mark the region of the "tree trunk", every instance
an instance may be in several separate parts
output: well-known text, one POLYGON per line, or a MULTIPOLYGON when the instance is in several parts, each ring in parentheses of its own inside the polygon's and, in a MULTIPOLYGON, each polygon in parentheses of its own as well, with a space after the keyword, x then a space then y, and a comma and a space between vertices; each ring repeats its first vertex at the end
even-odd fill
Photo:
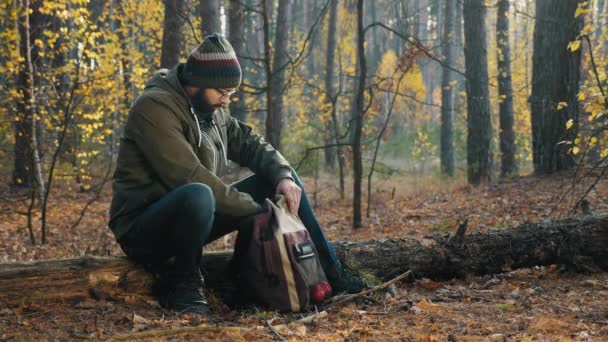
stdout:
MULTIPOLYGON (((464 36, 463 13, 463 4, 461 1, 457 1, 456 7, 455 26, 454 42, 456 49, 456 58, 455 56, 457 70, 465 70, 464 51, 464 36)), ((455 96, 455 119, 458 113, 463 113, 465 104, 464 97, 460 94, 466 94, 466 79, 465 75, 458 73, 456 77, 457 82, 455 96)))
POLYGON ((17 111, 14 126, 14 165, 12 179, 13 186, 22 187, 30 187, 37 183, 38 175, 36 171, 35 151, 39 153, 40 129, 36 113, 36 96, 35 74, 37 70, 39 48, 32 43, 42 37, 42 15, 39 10, 41 4, 39 0, 32 1, 19 1, 17 10, 19 17, 17 27, 19 39, 20 62, 18 80, 18 87, 22 100, 17 103, 17 111))
MULTIPOLYGON (((608 214, 532 224, 528 223, 513 228, 461 236, 455 235, 449 238, 444 235, 429 236, 422 242, 412 239, 375 240, 359 242, 335 242, 334 246, 341 261, 351 269, 371 273, 380 280, 388 280, 409 270, 418 278, 426 277, 437 280, 446 280, 455 277, 464 277, 470 274, 479 275, 499 273, 512 269, 553 264, 572 266, 581 271, 608 271, 608 214)), ((85 256, 77 259, 69 259, 10 264, 0 264, 0 306, 5 307, 15 307, 29 301, 39 304, 51 302, 77 302, 90 296, 114 300, 135 294, 149 295, 153 277, 139 267, 128 262, 126 258, 85 256)), ((207 286, 221 294, 227 289, 234 288, 227 271, 231 252, 206 253, 203 260, 207 286)))
POLYGON ((352 225, 355 229, 362 227, 361 216, 361 190, 363 173, 362 154, 362 135, 364 119, 364 105, 366 77, 365 38, 363 28, 363 4, 364 0, 357 0, 357 55, 356 59, 357 63, 356 69, 357 79, 357 86, 355 104, 352 110, 352 119, 353 127, 352 142, 353 164, 353 202, 352 225))
MULTIPOLYGON (((371 49, 367 63, 368 67, 368 71, 367 73, 371 75, 375 74, 379 62, 382 57, 383 50, 380 45, 381 41, 384 37, 381 38, 382 33, 377 26, 370 29, 371 41, 367 43, 370 45, 371 49)), ((366 25, 380 21, 385 21, 383 20, 378 20, 377 10, 381 10, 380 6, 377 1, 371 1, 366 3, 367 11, 369 20, 366 25)), ((383 18, 382 14, 379 16, 383 18)))
MULTIPOLYGON (((394 9, 393 18, 396 23, 397 29, 403 36, 408 36, 410 31, 407 19, 409 15, 408 8, 408 4, 404 1, 397 1, 393 3, 394 9)), ((392 37, 393 45, 394 50, 397 55, 401 55, 404 50, 406 43, 402 38, 391 32, 392 37)))
POLYGON ((501 177, 513 176, 517 175, 517 167, 515 159, 516 148, 515 143, 514 121, 513 98, 512 82, 511 78, 509 28, 509 0, 499 0, 496 27, 497 53, 498 79, 500 132, 499 136, 501 156, 501 177))
POLYGON ((338 6, 338 0, 332 0, 330 11, 328 33, 327 44, 326 77, 325 81, 326 85, 326 90, 329 95, 331 103, 331 124, 330 134, 333 138, 332 143, 338 145, 330 151, 325 153, 334 154, 338 162, 340 197, 344 198, 345 189, 344 182, 344 170, 345 166, 344 155, 342 151, 342 147, 338 146, 341 142, 341 134, 339 121, 337 113, 337 106, 338 94, 334 86, 335 78, 334 72, 335 66, 335 55, 337 43, 336 31, 338 6))
POLYGON ((290 9, 290 0, 280 0, 278 6, 277 24, 276 35, 273 44, 274 52, 271 75, 268 76, 269 87, 267 97, 267 107, 268 109, 266 121, 266 138, 276 149, 280 149, 281 137, 283 126, 283 95, 285 88, 286 71, 289 63, 288 44, 289 23, 288 21, 290 9))
POLYGON ((465 52, 467 95, 467 125, 468 129, 467 140, 467 170, 469 183, 477 185, 483 182, 490 182, 491 178, 492 164, 491 139, 492 132, 488 85, 488 75, 487 50, 485 26, 485 9, 483 0, 464 0, 465 52))
MULTIPOLYGON (((326 128, 326 139, 329 144, 337 143, 339 136, 335 135, 337 120, 335 117, 335 104, 334 97, 336 96, 334 87, 335 77, 334 73, 335 63, 335 52, 337 44, 336 35, 337 5, 338 0, 330 0, 330 14, 328 20, 327 42, 325 71, 325 89, 327 93, 326 102, 330 106, 331 116, 326 128)), ((340 151, 339 147, 327 147, 325 150, 325 164, 327 170, 335 170, 337 151, 340 151)))
POLYGON ((602 33, 606 30, 602 29, 602 28, 607 19, 604 16, 605 4, 605 0, 597 0, 595 4, 595 8, 593 8, 594 15, 593 19, 594 21, 593 26, 595 30, 594 39, 598 42, 600 42, 602 33))
MULTIPOLYGON (((444 66, 442 77, 442 92, 441 115, 441 172, 451 177, 454 176, 455 167, 454 162, 453 131, 454 109, 455 77, 454 72, 450 69, 444 66)), ((452 37, 455 33, 454 26, 454 20, 456 9, 456 2, 452 0, 445 0, 445 18, 442 47, 444 64, 453 68, 456 67, 455 58, 455 48, 452 37)))
POLYGON ((534 169, 537 174, 547 174, 572 168, 575 164, 573 156, 569 151, 571 145, 563 142, 573 142, 578 132, 578 118, 579 114, 577 96, 579 89, 581 54, 581 48, 574 52, 569 51, 568 46, 569 42, 574 41, 579 33, 584 16, 574 17, 579 0, 563 0, 558 2, 547 0, 537 0, 534 39, 532 82, 532 91, 530 102, 532 125, 533 159, 534 169), (570 129, 566 129, 566 123, 572 118, 573 125, 570 129))
POLYGON ((199 5, 199 12, 202 20, 201 25, 201 32, 203 38, 208 35, 215 32, 219 33, 223 32, 221 30, 220 0, 200 0, 199 5))
POLYGON ((182 49, 183 38, 182 29, 184 22, 185 7, 184 0, 164 0, 164 4, 165 12, 164 16, 163 33, 161 53, 161 68, 171 68, 177 64, 178 64, 182 49))
MULTIPOLYGON (((229 3, 228 13, 229 29, 228 37, 238 58, 240 59, 243 73, 243 80, 249 72, 245 67, 247 65, 240 56, 245 55, 245 33, 244 26, 245 15, 242 0, 231 0, 229 3)), ((245 95, 241 87, 239 87, 230 105, 231 115, 238 119, 244 122, 246 118, 245 95)))
MULTIPOLYGON (((429 0, 417 0, 416 3, 415 13, 417 32, 417 37, 427 48, 432 49, 432 44, 428 27, 429 17, 429 0)), ((425 103, 432 103, 432 80, 433 76, 431 72, 432 63, 431 59, 425 57, 419 59, 419 64, 423 79, 426 91, 425 99, 425 103)), ((433 107, 428 107, 424 110, 431 111, 433 107)))

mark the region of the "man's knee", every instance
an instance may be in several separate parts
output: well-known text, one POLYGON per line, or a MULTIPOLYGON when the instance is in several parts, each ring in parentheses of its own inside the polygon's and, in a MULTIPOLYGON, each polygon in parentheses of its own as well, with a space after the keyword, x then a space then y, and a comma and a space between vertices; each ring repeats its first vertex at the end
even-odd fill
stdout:
POLYGON ((182 187, 181 189, 183 197, 183 209, 192 214, 207 213, 212 217, 215 210, 215 199, 212 191, 210 187, 201 183, 192 183, 182 187))
POLYGON ((201 183, 192 183, 182 187, 183 195, 183 202, 181 215, 183 216, 180 220, 183 226, 181 229, 183 234, 194 240, 190 242, 197 244, 202 244, 207 238, 213 225, 215 209, 215 200, 212 191, 209 186, 201 183))

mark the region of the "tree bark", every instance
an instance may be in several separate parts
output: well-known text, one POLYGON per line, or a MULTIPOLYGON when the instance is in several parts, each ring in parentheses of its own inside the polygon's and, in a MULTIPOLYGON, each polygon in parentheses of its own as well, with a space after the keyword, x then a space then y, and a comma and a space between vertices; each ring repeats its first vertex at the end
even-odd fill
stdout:
POLYGON ((485 23, 485 6, 483 0, 464 0, 465 53, 467 100, 467 125, 468 129, 467 140, 467 170, 469 184, 477 184, 491 181, 492 163, 491 140, 492 134, 488 84, 488 76, 487 49, 485 23))
POLYGON ((220 0, 200 0, 199 5, 199 12, 202 20, 201 25, 201 32, 203 38, 208 35, 215 32, 219 33, 223 32, 221 30, 220 0))
POLYGON ((18 187, 43 186, 38 182, 41 175, 37 172, 36 153, 40 159, 41 126, 37 116, 36 86, 37 80, 35 75, 39 68, 39 47, 32 43, 42 37, 43 16, 40 12, 41 1, 35 0, 33 1, 19 1, 17 10, 19 17, 17 27, 19 39, 20 62, 18 80, 18 89, 23 99, 17 103, 18 111, 14 122, 14 164, 12 178, 12 185, 18 187))
MULTIPOLYGON (((430 18, 429 11, 429 7, 430 3, 429 0, 416 0, 415 16, 417 31, 417 37, 422 43, 430 49, 433 44, 431 43, 430 34, 428 27, 428 23, 430 18)), ((427 103, 432 103, 432 80, 433 76, 431 70, 432 60, 425 57, 423 58, 419 58, 419 64, 426 90, 425 101, 427 103)), ((432 111, 432 107, 427 107, 426 111, 432 111)))
POLYGON ((575 164, 574 156, 568 151, 571 145, 562 142, 573 142, 578 133, 578 118, 579 114, 577 96, 580 78, 581 48, 574 52, 567 49, 569 43, 575 40, 580 31, 584 16, 574 17, 579 0, 564 0, 557 2, 546 0, 537 0, 534 39, 532 82, 532 92, 530 100, 532 127, 533 157, 534 170, 538 174, 547 174, 572 168, 575 164), (566 129, 566 124, 571 118, 573 125, 570 129, 566 129))
MULTIPOLYGON (((241 63, 241 67, 243 72, 243 78, 245 80, 250 71, 246 67, 247 63, 241 58, 245 53, 245 14, 242 0, 231 0, 229 3, 228 13, 229 29, 228 37, 232 45, 235 52, 241 63)), ((242 121, 246 120, 245 94, 243 91, 242 87, 239 87, 230 105, 231 115, 242 121)))
POLYGON ((183 0, 164 0, 165 15, 164 16, 163 33, 161 53, 161 68, 171 68, 179 63, 179 58, 182 52, 182 47, 183 39, 182 28, 184 24, 184 15, 185 5, 183 0))
POLYGON ((325 86, 328 95, 327 100, 331 107, 331 119, 328 125, 328 132, 330 144, 335 144, 335 147, 329 147, 325 149, 326 157, 326 163, 333 170, 336 158, 338 163, 340 193, 342 199, 344 196, 344 158, 341 147, 339 145, 341 141, 340 136, 341 136, 338 117, 337 116, 337 93, 334 85, 335 81, 335 76, 334 72, 335 66, 335 55, 337 43, 336 31, 337 19, 338 0, 331 0, 327 41, 325 86))
MULTIPOLYGON (((455 105, 454 98, 456 77, 451 69, 444 67, 442 77, 442 92, 441 115, 441 150, 440 154, 441 158, 441 169, 442 173, 451 177, 454 176, 455 169, 453 141, 453 125, 455 105)), ((445 18, 442 47, 443 53, 443 59, 446 66, 456 67, 455 52, 455 48, 452 37, 455 33, 455 29, 454 21, 456 13, 456 2, 452 0, 445 0, 445 18)))
MULTIPOLYGON (((498 273, 518 268, 555 264, 570 266, 579 271, 608 271, 608 214, 604 214, 538 223, 527 223, 514 228, 498 230, 461 236, 436 235, 427 237, 421 242, 414 239, 395 239, 380 241, 374 240, 362 242, 335 242, 334 246, 341 261, 351 269, 372 274, 380 280, 388 280, 411 269, 416 278, 426 277, 437 280, 445 280, 470 274, 479 275, 498 273)), ((0 306, 5 307, 17 306, 28 300, 37 303, 79 301, 90 296, 97 298, 115 299, 129 295, 149 295, 153 277, 141 268, 128 262, 126 258, 85 256, 80 258, 9 264, 0 264, 0 306)), ((206 253, 203 262, 207 286, 220 294, 233 287, 227 272, 231 252, 206 253)))
POLYGON ((501 177, 515 176, 517 173, 517 167, 515 159, 515 143, 514 120, 513 95, 510 60, 509 23, 509 0, 500 0, 498 3, 498 10, 496 28, 497 52, 498 80, 499 102, 499 112, 500 130, 499 136, 501 156, 501 177))
POLYGON ((281 135, 283 127, 283 95, 285 88, 286 70, 288 70, 289 57, 288 50, 288 45, 289 39, 288 35, 290 25, 288 21, 290 9, 290 0, 279 0, 275 37, 273 44, 274 52, 272 63, 272 75, 268 76, 270 87, 268 88, 267 103, 268 112, 266 122, 266 138, 277 150, 281 148, 281 135))
POLYGON ((353 172, 353 203, 352 226, 355 229, 362 227, 361 216, 361 190, 363 173, 362 152, 362 136, 365 110, 364 106, 366 73, 365 38, 363 28, 363 4, 364 0, 357 0, 357 55, 356 59, 357 63, 356 70, 357 78, 357 86, 355 104, 352 110, 353 133, 352 134, 353 172))

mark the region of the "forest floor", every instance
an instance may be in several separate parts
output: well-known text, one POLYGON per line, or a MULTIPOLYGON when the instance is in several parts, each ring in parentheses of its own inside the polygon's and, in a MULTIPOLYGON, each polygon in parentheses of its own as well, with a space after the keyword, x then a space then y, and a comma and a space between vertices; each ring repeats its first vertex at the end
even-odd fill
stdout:
MULTIPOLYGON (((158 333, 154 340, 270 340, 274 339, 307 340, 504 341, 508 340, 525 341, 608 340, 608 274, 560 274, 554 266, 513 270, 501 274, 439 282, 423 279, 396 284, 396 296, 357 301, 341 307, 319 307, 329 314, 308 324, 297 321, 309 314, 282 314, 264 311, 237 311, 229 309, 211 294, 212 319, 220 325, 216 328, 203 318, 164 310, 151 298, 142 301, 90 299, 79 303, 25 303, 17 307, 0 307, 0 340, 47 340, 106 339, 139 332, 171 330, 174 335, 162 337, 158 333), (179 330, 180 327, 198 327, 196 331, 179 330), (277 329, 268 328, 269 319, 277 329)), ((568 216, 580 195, 593 180, 589 179, 575 184, 568 176, 559 175, 545 178, 523 177, 495 183, 489 186, 473 187, 462 181, 437 181, 430 178, 384 179, 373 184, 370 216, 364 218, 364 227, 355 231, 351 230, 351 198, 341 199, 336 185, 328 177, 317 180, 305 179, 307 191, 321 223, 332 240, 358 240, 407 237, 420 238, 430 234, 452 232, 461 220, 468 218, 468 233, 515 226, 522 223, 568 216)), ((87 202, 95 198, 94 193, 79 193, 65 184, 53 189, 48 216, 47 244, 32 246, 27 229, 27 194, 12 193, 4 184, 0 189, 0 263, 33 260, 75 257, 86 255, 122 255, 106 225, 110 196, 106 189, 97 200, 91 203, 78 225, 74 225, 87 202)), ((608 213, 608 180, 602 180, 588 196, 591 212, 608 213)), ((214 243, 211 249, 231 248, 233 235, 214 243)), ((34 220, 36 243, 40 236, 38 220, 34 220)))

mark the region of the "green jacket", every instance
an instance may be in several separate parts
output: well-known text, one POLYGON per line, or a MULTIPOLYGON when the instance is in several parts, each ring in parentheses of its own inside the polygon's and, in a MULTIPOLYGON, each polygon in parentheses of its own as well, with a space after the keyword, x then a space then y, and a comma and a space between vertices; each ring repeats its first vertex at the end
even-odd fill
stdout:
POLYGON ((204 183, 212 189, 216 203, 216 212, 237 217, 252 215, 261 211, 262 207, 254 201, 249 194, 239 192, 222 182, 217 174, 221 166, 228 159, 250 168, 253 172, 266 178, 270 184, 276 185, 281 178, 291 178, 290 166, 283 156, 261 137, 252 132, 252 128, 230 116, 226 109, 218 109, 205 117, 195 113, 178 78, 178 73, 184 65, 179 65, 172 69, 159 71, 146 86, 142 95, 137 98, 129 113, 121 142, 113 183, 113 197, 111 205, 109 226, 118 240, 130 229, 138 215, 148 206, 176 188, 189 183, 204 183))

